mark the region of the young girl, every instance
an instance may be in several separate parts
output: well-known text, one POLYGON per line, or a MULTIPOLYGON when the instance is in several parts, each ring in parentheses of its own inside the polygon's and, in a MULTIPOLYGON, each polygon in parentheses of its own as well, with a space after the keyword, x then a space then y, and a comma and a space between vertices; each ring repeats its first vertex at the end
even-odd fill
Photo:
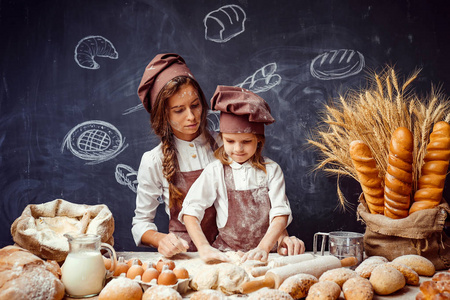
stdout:
MULTIPOLYGON (((197 247, 200 257, 205 261, 227 261, 227 256, 220 251, 246 251, 242 260, 251 259, 267 261, 268 254, 274 247, 278 239, 282 237, 287 225, 292 221, 290 206, 285 193, 285 185, 283 173, 279 165, 261 154, 265 140, 264 131, 264 124, 270 124, 275 121, 271 115, 269 106, 264 100, 255 94, 242 88, 235 87, 219 86, 216 91, 211 101, 211 108, 221 111, 220 120, 220 129, 223 145, 215 151, 215 156, 219 159, 207 166, 201 175, 192 186, 185 199, 179 217, 185 224, 188 232, 197 247), (217 211, 217 223, 219 230, 219 235, 211 245, 202 231, 200 224, 205 215, 205 211, 211 207, 215 207, 217 211)), ((304 252, 304 246, 299 252, 304 252)))
MULTIPOLYGON (((136 245, 140 246, 145 245, 155 247, 163 256, 170 257, 181 252, 197 250, 191 241, 184 225, 179 222, 177 218, 185 195, 192 184, 206 166, 214 160, 213 150, 218 147, 206 128, 206 118, 208 106, 202 90, 186 65, 184 59, 176 54, 159 54, 147 65, 138 89, 138 94, 144 106, 150 114, 151 125, 156 135, 160 137, 161 143, 152 150, 143 154, 138 173, 138 184, 135 214, 132 224, 132 232, 136 245), (169 217, 169 234, 159 232, 154 220, 159 202, 159 197, 165 205, 165 210, 169 217)), ((217 236, 216 215, 215 207, 212 207, 206 211, 200 226, 209 242, 213 242, 217 236)))

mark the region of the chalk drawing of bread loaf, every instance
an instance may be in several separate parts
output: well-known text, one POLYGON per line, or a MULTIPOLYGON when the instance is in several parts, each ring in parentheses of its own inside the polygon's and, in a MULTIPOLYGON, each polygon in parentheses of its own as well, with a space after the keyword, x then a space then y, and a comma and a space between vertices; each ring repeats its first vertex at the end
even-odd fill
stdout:
POLYGON ((256 71, 254 74, 246 78, 242 83, 236 86, 245 88, 255 93, 265 92, 277 85, 281 83, 281 76, 275 73, 277 67, 277 63, 269 63, 256 71))
POLYGON ((357 74, 364 68, 365 64, 364 56, 360 52, 347 49, 341 49, 337 50, 333 50, 322 53, 313 59, 310 66, 310 72, 313 77, 322 80, 332 80, 345 78, 357 74))
POLYGON ((75 54, 74 56, 75 60, 80 67, 88 69, 99 69, 100 65, 95 61, 95 57, 105 57, 113 59, 118 59, 118 54, 116 50, 111 42, 105 38, 101 36, 88 36, 79 41, 75 49, 75 54))
POLYGON ((205 39, 219 43, 223 43, 227 41, 245 31, 245 27, 244 23, 246 19, 246 15, 244 10, 240 7, 232 4, 223 6, 218 9, 213 11, 206 15, 203 21, 205 28, 205 39))

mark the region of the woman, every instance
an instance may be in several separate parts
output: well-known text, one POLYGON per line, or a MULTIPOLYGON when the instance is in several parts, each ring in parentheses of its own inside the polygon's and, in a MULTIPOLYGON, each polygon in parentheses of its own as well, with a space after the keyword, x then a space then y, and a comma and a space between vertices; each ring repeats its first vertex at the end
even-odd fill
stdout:
MULTIPOLYGON (((142 158, 138 173, 138 184, 135 213, 132 231, 136 245, 147 245, 157 248, 162 255, 169 257, 184 251, 197 251, 189 237, 184 226, 177 219, 184 197, 192 184, 207 164, 214 160, 213 151, 216 147, 216 143, 205 127, 207 123, 206 117, 208 106, 202 90, 186 65, 182 57, 176 54, 159 54, 148 64, 138 89, 138 94, 144 106, 150 114, 152 130, 161 138, 161 143, 152 150, 145 153, 142 158), (159 233, 154 221, 157 208, 159 204, 158 197, 165 205, 165 209, 169 216, 169 234, 159 233)), ((211 208, 206 214, 202 227, 209 241, 213 241, 217 233, 215 208, 211 208)))

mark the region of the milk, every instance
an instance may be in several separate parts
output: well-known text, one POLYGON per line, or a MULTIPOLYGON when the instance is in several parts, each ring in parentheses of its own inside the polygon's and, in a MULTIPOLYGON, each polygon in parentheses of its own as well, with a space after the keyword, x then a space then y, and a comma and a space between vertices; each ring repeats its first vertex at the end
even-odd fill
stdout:
POLYGON ((65 286, 66 294, 73 296, 85 296, 98 294, 102 289, 104 285, 106 272, 102 256, 99 251, 87 251, 81 252, 69 253, 62 267, 62 281, 65 286))

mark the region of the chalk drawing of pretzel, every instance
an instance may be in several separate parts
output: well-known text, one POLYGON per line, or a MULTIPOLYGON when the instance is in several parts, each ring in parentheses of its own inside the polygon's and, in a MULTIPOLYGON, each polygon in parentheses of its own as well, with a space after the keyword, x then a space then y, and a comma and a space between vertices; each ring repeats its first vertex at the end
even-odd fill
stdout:
POLYGON ((113 59, 118 59, 118 53, 111 42, 105 38, 101 36, 87 36, 78 42, 76 47, 74 56, 75 60, 80 67, 88 69, 99 69, 100 66, 95 60, 96 57, 105 57, 113 59))
POLYGON ((246 19, 246 15, 244 10, 237 5, 232 4, 224 6, 207 14, 203 21, 205 28, 205 39, 219 43, 223 43, 228 41, 232 38, 240 34, 245 31, 245 27, 244 23, 246 19))

